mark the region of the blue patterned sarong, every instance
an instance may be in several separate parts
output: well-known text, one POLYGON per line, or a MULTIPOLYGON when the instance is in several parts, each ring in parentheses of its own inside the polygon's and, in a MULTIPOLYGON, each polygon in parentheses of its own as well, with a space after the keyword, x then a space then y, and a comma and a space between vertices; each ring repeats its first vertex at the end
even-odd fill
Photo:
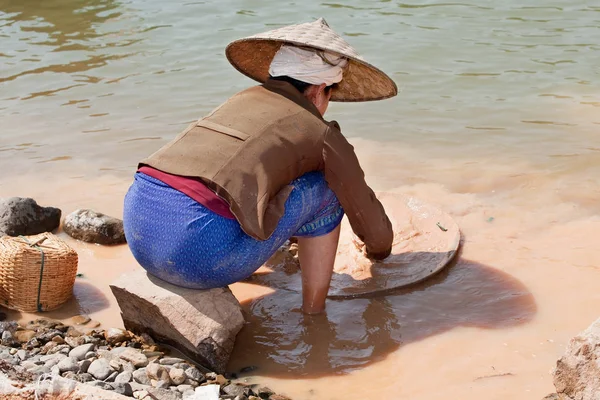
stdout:
POLYGON ((189 288, 202 289, 222 287, 247 278, 267 260, 292 236, 313 237, 325 235, 337 227, 341 221, 344 212, 335 195, 328 186, 321 171, 308 173, 290 183, 294 188, 285 204, 285 212, 272 236, 268 240, 260 241, 247 235, 241 228, 239 222, 218 215, 191 198, 154 178, 138 172, 125 198, 124 211, 124 227, 128 245, 139 264, 149 273, 172 284, 189 288))

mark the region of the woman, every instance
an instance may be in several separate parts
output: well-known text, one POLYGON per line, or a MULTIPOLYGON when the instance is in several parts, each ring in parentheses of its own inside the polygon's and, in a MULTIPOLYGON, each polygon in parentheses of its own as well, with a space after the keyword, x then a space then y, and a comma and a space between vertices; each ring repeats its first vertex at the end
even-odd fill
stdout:
POLYGON ((298 239, 300 263, 303 279, 303 311, 309 314, 322 313, 331 278, 340 231, 340 223, 345 211, 358 238, 364 242, 366 254, 375 259, 384 259, 391 252, 392 236, 391 224, 382 206, 364 180, 364 175, 352 147, 342 135, 338 123, 322 119, 330 100, 345 101, 377 100, 397 95, 397 87, 387 75, 364 61, 341 37, 331 30, 322 18, 314 22, 289 26, 230 43, 226 51, 228 59, 237 70, 264 84, 239 92, 207 116, 194 123, 171 142, 140 163, 134 182, 125 199, 124 222, 127 240, 136 259, 148 272, 173 284, 190 288, 205 289, 224 286, 247 278, 257 269, 287 240, 294 236, 298 239))

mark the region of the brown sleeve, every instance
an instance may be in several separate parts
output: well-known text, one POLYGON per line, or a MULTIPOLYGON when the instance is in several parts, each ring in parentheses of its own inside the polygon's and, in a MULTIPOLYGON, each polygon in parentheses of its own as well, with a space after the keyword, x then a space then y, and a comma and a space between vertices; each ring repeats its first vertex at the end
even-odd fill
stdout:
POLYGON ((342 134, 337 123, 332 121, 325 136, 323 150, 324 172, 326 180, 330 188, 334 191, 344 210, 355 234, 365 243, 368 257, 382 259, 390 255, 393 238, 391 223, 382 205, 364 179, 364 173, 361 168, 353 147, 342 134))

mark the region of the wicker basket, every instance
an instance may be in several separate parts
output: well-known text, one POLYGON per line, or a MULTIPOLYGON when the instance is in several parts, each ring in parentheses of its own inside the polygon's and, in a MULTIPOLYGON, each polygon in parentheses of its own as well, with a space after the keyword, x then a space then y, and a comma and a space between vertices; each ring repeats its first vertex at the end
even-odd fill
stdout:
POLYGON ((13 237, 5 236, 0 239, 0 304, 9 308, 27 312, 49 311, 58 308, 72 296, 77 270, 78 254, 59 238, 50 233, 43 233, 39 235, 24 237, 13 237))

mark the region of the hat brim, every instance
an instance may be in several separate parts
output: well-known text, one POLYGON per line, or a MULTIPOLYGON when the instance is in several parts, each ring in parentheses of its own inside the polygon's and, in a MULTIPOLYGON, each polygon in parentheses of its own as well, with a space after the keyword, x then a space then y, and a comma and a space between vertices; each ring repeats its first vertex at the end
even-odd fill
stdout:
POLYGON ((279 39, 254 37, 236 40, 228 45, 226 49, 226 56, 230 63, 241 73, 261 83, 265 82, 269 77, 269 69, 271 61, 283 43, 304 47, 309 47, 333 53, 348 58, 349 62, 345 70, 342 81, 337 84, 331 96, 331 101, 348 102, 356 102, 380 100, 386 99, 397 95, 398 91, 396 84, 387 74, 372 65, 361 59, 350 55, 337 52, 329 48, 312 45, 305 43, 279 39))

